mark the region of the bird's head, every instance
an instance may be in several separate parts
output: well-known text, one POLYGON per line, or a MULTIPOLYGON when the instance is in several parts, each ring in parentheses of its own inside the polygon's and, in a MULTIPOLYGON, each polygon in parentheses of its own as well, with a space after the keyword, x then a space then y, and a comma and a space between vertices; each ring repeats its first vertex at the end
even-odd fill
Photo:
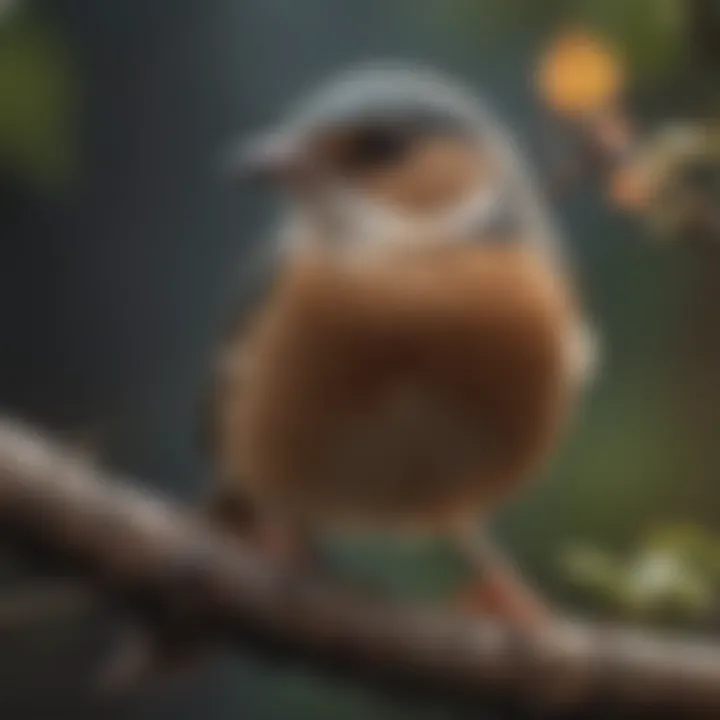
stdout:
POLYGON ((534 212, 542 214, 525 172, 519 165, 519 153, 486 108, 470 92, 446 78, 424 70, 393 65, 373 65, 346 72, 313 94, 280 126, 242 144, 232 157, 232 168, 237 173, 270 181, 292 202, 291 240, 319 238, 329 247, 393 247, 487 235, 490 226, 521 235, 534 212))

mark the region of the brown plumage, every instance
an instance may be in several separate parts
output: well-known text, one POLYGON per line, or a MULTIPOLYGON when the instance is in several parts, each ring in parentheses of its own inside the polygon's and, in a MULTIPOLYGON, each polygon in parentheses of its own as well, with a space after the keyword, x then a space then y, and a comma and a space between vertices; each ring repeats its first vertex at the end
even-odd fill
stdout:
POLYGON ((230 334, 220 352, 211 412, 211 438, 216 484, 210 513, 235 531, 272 524, 287 538, 299 532, 302 540, 329 530, 418 530, 449 534, 480 569, 495 610, 502 609, 523 625, 547 617, 495 549, 475 531, 500 503, 534 477, 552 452, 593 364, 593 345, 566 262, 538 195, 513 143, 485 107, 462 88, 432 73, 389 67, 360 70, 329 84, 288 122, 244 150, 241 160, 280 190, 291 210, 278 255, 274 284, 230 334))
MULTIPOLYGON (((372 68, 345 75, 319 93, 290 121, 245 150, 241 160, 280 190, 292 210, 276 265, 275 282, 228 336, 220 352, 210 415, 212 456, 217 482, 210 512, 237 531, 251 518, 315 535, 329 529, 414 529, 451 534, 466 552, 468 529, 536 474, 555 446, 588 372, 593 352, 570 274, 534 187, 514 145, 488 111, 463 89, 433 74, 400 68, 372 68)), ((474 558, 500 568, 484 542, 474 558)))
POLYGON ((344 266, 321 256, 290 263, 251 323, 225 346, 216 388, 216 462, 221 481, 289 520, 321 526, 406 526, 447 530, 485 512, 534 474, 554 445, 569 401, 576 390, 568 373, 570 339, 577 326, 573 299, 561 276, 544 259, 517 246, 464 245, 404 253, 381 262, 344 266))

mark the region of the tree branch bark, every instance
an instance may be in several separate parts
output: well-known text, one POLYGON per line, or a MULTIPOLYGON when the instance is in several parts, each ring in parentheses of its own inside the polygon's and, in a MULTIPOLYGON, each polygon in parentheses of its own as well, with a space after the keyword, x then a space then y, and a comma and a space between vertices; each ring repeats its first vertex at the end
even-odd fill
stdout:
POLYGON ((238 643, 261 654, 311 663, 324 670, 423 692, 435 691, 486 702, 490 698, 513 698, 534 709, 591 707, 596 702, 649 714, 665 713, 672 707, 685 716, 692 711, 714 715, 720 710, 720 648, 698 643, 653 637, 629 630, 560 623, 539 636, 521 637, 502 625, 416 607, 407 607, 360 597, 276 565, 230 538, 223 536, 177 506, 145 492, 128 479, 111 476, 31 430, 7 420, 0 422, 0 538, 12 547, 33 551, 41 560, 91 584, 113 600, 122 601, 159 631, 170 626, 192 631, 204 639, 214 637, 238 643))

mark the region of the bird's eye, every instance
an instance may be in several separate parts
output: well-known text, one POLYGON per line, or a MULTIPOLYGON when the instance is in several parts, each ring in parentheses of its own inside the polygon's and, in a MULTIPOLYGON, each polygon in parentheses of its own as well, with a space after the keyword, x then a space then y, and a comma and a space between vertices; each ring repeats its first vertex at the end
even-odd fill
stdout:
POLYGON ((386 127, 370 128, 359 131, 354 135, 348 145, 344 161, 345 168, 350 171, 357 172, 371 170, 396 164, 402 161, 408 154, 412 144, 411 134, 401 127, 388 126, 386 127))

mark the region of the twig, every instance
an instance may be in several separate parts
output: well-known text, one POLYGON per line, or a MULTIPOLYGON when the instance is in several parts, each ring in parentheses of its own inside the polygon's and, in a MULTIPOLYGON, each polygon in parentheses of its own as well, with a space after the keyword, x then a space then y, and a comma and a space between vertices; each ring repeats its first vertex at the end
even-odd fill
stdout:
POLYGON ((41 558, 92 584, 115 600, 123 600, 160 631, 170 618, 175 628, 191 629, 204 638, 223 637, 277 658, 303 659, 329 671, 389 682, 418 692, 434 690, 485 701, 494 696, 514 697, 534 706, 588 706, 597 700, 650 713, 676 708, 684 718, 691 709, 716 714, 720 709, 720 648, 599 627, 559 624, 540 636, 519 636, 507 628, 490 622, 360 598, 278 566, 201 523, 186 512, 143 491, 126 480, 111 477, 31 431, 6 420, 0 423, 0 532, 13 547, 31 549, 41 558))

